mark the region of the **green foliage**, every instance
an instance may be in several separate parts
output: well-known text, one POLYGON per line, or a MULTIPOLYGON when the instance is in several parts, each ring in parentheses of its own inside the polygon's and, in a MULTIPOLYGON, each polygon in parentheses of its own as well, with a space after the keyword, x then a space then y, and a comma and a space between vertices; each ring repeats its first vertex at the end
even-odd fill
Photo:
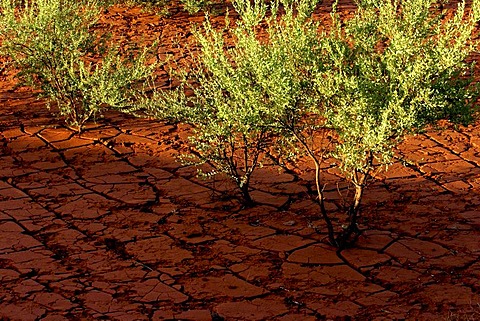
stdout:
MULTIPOLYGON (((194 14, 200 12, 198 11, 204 10, 214 3, 214 1, 208 0, 180 0, 184 10, 190 14, 194 14)), ((137 4, 144 5, 148 7, 163 7, 164 11, 168 11, 168 8, 172 6, 171 0, 120 0, 122 1, 116 0, 106 0, 111 3, 120 2, 124 2, 132 4, 137 4)))
MULTIPOLYGON (((407 0, 396 2, 371 0, 358 2, 359 7, 353 19, 340 22, 337 14, 333 13, 334 28, 321 38, 318 56, 323 69, 316 72, 314 80, 320 103, 314 111, 326 119, 325 125, 334 130, 338 137, 334 156, 340 160, 344 174, 353 179, 356 173, 370 174, 374 163, 388 164, 392 156, 392 149, 406 134, 442 119, 465 123, 472 119, 477 92, 472 85, 471 70, 464 61, 474 48, 473 43, 469 43, 478 14, 466 14, 464 2, 460 4, 453 17, 444 22, 434 0, 407 0)), ((478 7, 478 0, 473 4, 478 7)))
POLYGON ((198 12, 210 4, 210 1, 204 0, 183 0, 181 1, 184 7, 184 11, 185 9, 188 13, 193 14, 198 12))
POLYGON ((137 92, 136 84, 150 75, 154 66, 146 67, 147 51, 142 49, 136 56, 121 58, 118 49, 107 45, 105 37, 92 31, 98 20, 100 8, 94 0, 79 1, 57 0, 33 0, 27 1, 1 0, 0 33, 2 40, 1 52, 12 60, 14 67, 21 71, 18 75, 21 81, 31 86, 41 89, 42 95, 57 105, 60 115, 64 116, 68 125, 81 129, 86 121, 100 113, 106 106, 125 110, 130 107, 137 92))

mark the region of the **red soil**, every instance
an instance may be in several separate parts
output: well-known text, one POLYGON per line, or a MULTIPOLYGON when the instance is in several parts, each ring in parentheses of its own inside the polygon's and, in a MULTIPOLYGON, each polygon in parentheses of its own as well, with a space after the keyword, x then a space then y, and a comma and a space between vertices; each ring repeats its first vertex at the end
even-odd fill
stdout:
MULTIPOLYGON (((295 174, 278 172, 272 165, 257 171, 253 184, 253 196, 261 205, 243 210, 234 196, 226 193, 232 185, 223 178, 203 182, 195 177, 196 169, 179 164, 174 158, 184 149, 188 129, 111 112, 80 135, 60 125, 28 89, 13 89, 10 75, 0 82, 0 319, 5 320, 328 320, 474 320, 480 317, 480 125, 441 132, 434 130, 407 139, 397 152, 411 164, 406 167, 397 162, 366 192, 362 226, 369 229, 360 238, 357 247, 339 252, 326 244, 324 225, 306 191, 313 186, 313 173, 300 162, 295 174)), ((189 38, 188 24, 203 20, 200 15, 190 17, 182 13, 165 19, 139 10, 115 7, 103 21, 112 24, 118 40, 123 32, 127 41, 162 32, 166 52, 182 58, 174 46, 176 34, 182 42, 189 38)), ((333 209, 340 207, 340 200, 334 199, 328 206, 333 209)))

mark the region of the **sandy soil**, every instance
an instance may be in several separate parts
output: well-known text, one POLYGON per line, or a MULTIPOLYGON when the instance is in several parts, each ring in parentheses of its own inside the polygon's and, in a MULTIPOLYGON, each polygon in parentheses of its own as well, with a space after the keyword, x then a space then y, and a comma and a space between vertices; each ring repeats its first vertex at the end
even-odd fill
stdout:
MULTIPOLYGON (((444 131, 432 130, 408 139, 396 152, 408 161, 408 168, 397 161, 366 193, 362 224, 369 229, 359 238, 358 247, 339 252, 326 244, 324 226, 308 193, 313 187, 313 174, 301 161, 293 173, 280 173, 271 165, 256 172, 252 195, 260 204, 254 208, 242 209, 235 196, 228 193, 231 186, 226 180, 202 181, 195 177, 196 169, 176 162, 176 157, 186 146, 187 128, 110 112, 82 134, 77 134, 61 125, 28 88, 13 89, 11 76, 1 78, 0 92, 0 320, 372 320, 479 320, 480 313, 480 123, 469 127, 444 131)), ((174 43, 189 40, 189 24, 203 20, 201 14, 191 17, 181 12, 163 18, 135 8, 115 7, 108 12, 103 21, 111 26, 117 40, 133 40, 157 33, 163 33, 166 54, 182 58, 174 43)), ((342 204, 334 196, 328 206, 335 211, 342 204)), ((333 169, 325 175, 331 175, 333 197, 335 173, 333 169)))

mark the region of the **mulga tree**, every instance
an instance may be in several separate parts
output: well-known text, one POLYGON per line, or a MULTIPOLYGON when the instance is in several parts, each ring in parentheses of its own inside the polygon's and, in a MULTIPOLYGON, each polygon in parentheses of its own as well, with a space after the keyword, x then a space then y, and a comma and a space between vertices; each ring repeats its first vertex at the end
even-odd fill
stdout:
POLYGON ((277 123, 291 134, 311 159, 316 170, 317 199, 328 229, 329 242, 342 249, 353 243, 360 232, 357 223, 365 188, 374 178, 377 171, 388 166, 393 156, 393 150, 405 136, 441 119, 463 123, 469 122, 475 113, 474 104, 478 96, 478 88, 473 81, 473 66, 466 63, 466 59, 477 47, 472 35, 480 12, 480 2, 475 0, 468 11, 462 1, 451 15, 441 9, 443 1, 425 0, 386 1, 380 0, 359 0, 353 18, 342 19, 333 7, 331 27, 320 30, 317 44, 310 49, 314 52, 314 59, 307 64, 311 85, 309 89, 313 102, 289 106, 289 112, 281 114, 277 123), (346 223, 336 227, 326 211, 321 165, 327 157, 333 157, 347 180, 352 184, 354 192, 346 214, 346 223), (328 142, 316 148, 303 129, 289 120, 298 115, 308 115, 308 124, 313 124, 319 133, 328 133, 328 142), (283 118, 291 113, 290 118, 283 118))
MULTIPOLYGON (((285 5, 285 14, 279 14, 280 1, 275 1, 268 5, 262 1, 235 0, 233 4, 240 16, 234 27, 230 26, 227 16, 225 29, 216 31, 208 19, 202 28, 193 30, 200 48, 199 57, 195 59, 194 68, 188 72, 189 76, 184 78, 181 86, 172 92, 156 91, 152 99, 147 99, 144 105, 151 114, 160 119, 169 119, 189 123, 194 127, 191 139, 194 149, 194 154, 181 157, 184 161, 197 164, 209 163, 213 170, 200 172, 202 176, 207 177, 219 174, 225 174, 233 180, 240 191, 245 205, 252 205, 254 201, 250 194, 250 180, 255 169, 262 164, 265 151, 271 147, 277 130, 270 117, 273 110, 283 113, 286 106, 293 106, 302 100, 303 77, 300 70, 296 65, 312 58, 310 49, 315 39, 315 30, 313 22, 308 33, 304 34, 305 27, 300 20, 294 19, 295 5, 285 5), (189 97, 185 96, 186 88, 194 94, 189 97), (263 30, 262 23, 267 23, 267 31, 263 30), (231 43, 226 44, 225 39, 233 39, 231 43), (294 38, 295 42, 288 42, 290 37, 294 38)), ((311 2, 302 1, 305 19, 314 7, 311 2)))
POLYGON ((19 71, 17 75, 21 82, 41 90, 41 95, 47 98, 48 103, 55 103, 61 116, 65 118, 67 124, 80 131, 88 120, 101 113, 106 106, 125 110, 131 108, 140 89, 139 84, 149 78, 156 64, 146 65, 148 50, 142 49, 135 53, 123 56, 117 46, 108 44, 106 35, 94 31, 100 17, 101 5, 95 0, 84 0, 80 1, 66 0, 0 0, 0 34, 1 40, 0 53, 8 57, 15 69, 19 71))

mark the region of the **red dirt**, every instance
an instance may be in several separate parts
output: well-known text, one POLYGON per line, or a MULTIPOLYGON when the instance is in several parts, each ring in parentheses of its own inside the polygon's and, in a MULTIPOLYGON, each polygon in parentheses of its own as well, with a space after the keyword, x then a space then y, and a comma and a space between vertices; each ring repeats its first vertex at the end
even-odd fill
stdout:
MULTIPOLYGON (((360 237, 357 248, 337 252, 326 244, 324 227, 316 207, 307 195, 307 189, 313 187, 313 174, 299 165, 298 174, 280 173, 270 165, 258 171, 253 183, 253 197, 262 205, 243 210, 236 199, 226 192, 232 187, 226 180, 202 181, 195 178, 195 169, 176 162, 175 158, 185 147, 186 128, 109 112, 98 123, 79 135, 62 126, 27 89, 12 90, 12 79, 9 75, 0 84, 0 319, 5 320, 311 320, 472 320, 480 318, 480 124, 442 132, 434 130, 409 138, 397 151, 411 164, 406 167, 397 162, 366 192, 362 226, 369 229, 360 237)), ((190 17, 182 13, 165 19, 136 9, 114 7, 105 19, 117 33, 126 33, 129 40, 162 31, 166 48, 173 48, 172 36, 179 33, 183 42, 187 36, 190 21, 202 21, 201 15, 190 17)), ((330 209, 338 208, 340 199, 329 203, 330 209)), ((175 49, 164 49, 175 55, 180 55, 175 49)))

